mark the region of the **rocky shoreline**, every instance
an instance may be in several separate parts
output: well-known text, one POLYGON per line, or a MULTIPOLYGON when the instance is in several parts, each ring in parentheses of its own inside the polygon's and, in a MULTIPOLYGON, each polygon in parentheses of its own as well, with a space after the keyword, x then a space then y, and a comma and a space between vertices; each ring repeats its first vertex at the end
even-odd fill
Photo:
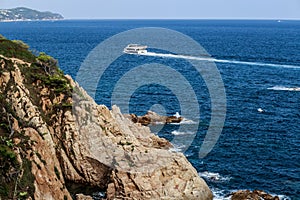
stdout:
POLYGON ((37 57, 30 53, 27 46, 19 42, 10 41, 2 37, 0 41, 0 113, 0 137, 0 159, 4 166, 0 170, 1 175, 0 192, 1 199, 19 198, 32 199, 91 199, 90 194, 82 194, 68 186, 89 187, 94 191, 103 192, 105 199, 184 199, 211 200, 213 196, 205 181, 199 177, 196 170, 188 161, 183 154, 170 151, 171 143, 151 133, 149 128, 133 122, 123 116, 118 107, 114 106, 111 111, 105 105, 98 105, 70 76, 66 76, 57 68, 55 60, 46 54, 42 54, 37 57), (9 47, 10 51, 6 51, 9 47))
MULTIPOLYGON (((19 41, 10 41, 0 35, 0 179, 0 199, 73 199, 84 200, 96 198, 101 199, 160 199, 213 200, 213 194, 203 179, 198 174, 194 167, 190 164, 183 154, 171 151, 172 146, 170 142, 151 133, 148 124, 159 123, 165 124, 182 122, 183 118, 179 116, 162 116, 150 111, 145 116, 123 115, 118 107, 113 106, 111 111, 105 105, 97 105, 93 99, 69 76, 65 76, 58 68, 55 59, 45 54, 41 54, 37 57, 28 50, 28 46, 19 41)), ((280 199, 258 190, 252 192, 248 191, 238 191, 232 194, 231 200, 256 200, 260 199, 271 200, 280 199)))

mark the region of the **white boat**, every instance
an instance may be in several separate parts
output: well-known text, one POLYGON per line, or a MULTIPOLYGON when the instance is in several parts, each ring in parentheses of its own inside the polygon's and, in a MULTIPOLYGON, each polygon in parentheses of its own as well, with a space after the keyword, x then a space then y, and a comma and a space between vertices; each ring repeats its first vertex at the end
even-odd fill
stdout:
POLYGON ((147 53, 147 46, 143 45, 135 44, 130 44, 126 47, 125 47, 123 52, 127 54, 143 54, 147 53))

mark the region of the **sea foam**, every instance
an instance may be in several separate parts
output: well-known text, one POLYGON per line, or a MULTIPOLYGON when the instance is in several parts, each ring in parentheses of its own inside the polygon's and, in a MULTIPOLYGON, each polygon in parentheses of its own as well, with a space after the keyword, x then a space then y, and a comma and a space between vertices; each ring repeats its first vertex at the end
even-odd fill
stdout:
POLYGON ((209 171, 206 171, 198 173, 201 177, 213 182, 226 182, 231 180, 232 178, 233 177, 226 176, 222 176, 218 173, 208 172, 209 171))

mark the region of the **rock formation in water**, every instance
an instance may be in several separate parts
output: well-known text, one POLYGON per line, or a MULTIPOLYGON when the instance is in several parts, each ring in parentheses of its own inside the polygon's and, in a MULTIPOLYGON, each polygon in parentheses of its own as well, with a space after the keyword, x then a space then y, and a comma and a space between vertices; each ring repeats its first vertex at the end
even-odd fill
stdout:
POLYGON ((129 119, 133 122, 135 123, 139 123, 145 126, 147 126, 151 124, 163 124, 180 123, 183 119, 183 118, 179 116, 162 116, 152 111, 148 111, 145 115, 142 116, 138 116, 134 114, 126 115, 124 116, 129 119))
POLYGON ((279 200, 279 197, 277 196, 273 196, 263 191, 257 190, 252 191, 248 190, 239 190, 241 191, 234 192, 232 195, 231 199, 234 200, 279 200))
POLYGON ((115 106, 110 110, 103 105, 97 105, 94 101, 70 76, 66 76, 57 68, 55 60, 44 53, 37 57, 28 51, 27 46, 18 41, 12 42, 0 36, 0 164, 0 199, 19 199, 92 199, 88 196, 93 193, 107 199, 185 199, 210 200, 213 196, 205 182, 198 176, 197 172, 187 160, 183 154, 170 151, 172 145, 166 140, 158 137, 150 132, 149 128, 133 122, 122 115, 119 108, 115 106))

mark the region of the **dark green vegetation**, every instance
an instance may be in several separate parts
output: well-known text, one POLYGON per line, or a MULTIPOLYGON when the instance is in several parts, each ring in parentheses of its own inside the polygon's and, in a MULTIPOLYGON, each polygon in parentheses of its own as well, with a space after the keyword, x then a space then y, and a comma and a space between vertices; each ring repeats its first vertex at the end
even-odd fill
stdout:
MULTIPOLYGON (((29 46, 21 41, 12 41, 7 39, 0 35, 0 77, 5 73, 9 73, 15 70, 17 65, 21 72, 24 79, 24 84, 30 93, 30 100, 40 111, 44 120, 47 124, 51 125, 51 118, 60 110, 72 109, 72 104, 69 100, 72 94, 72 89, 68 81, 65 77, 62 71, 58 68, 57 61, 50 56, 42 52, 38 57, 28 50, 29 46), (42 106, 41 97, 49 98, 51 102, 59 96, 63 96, 62 101, 52 105, 48 108, 46 112, 42 110, 42 106), (23 60, 26 64, 19 64, 23 62, 14 63, 11 58, 23 60), (41 94, 41 91, 46 88, 50 91, 46 94, 41 94)), ((30 159, 35 153, 45 166, 47 163, 38 152, 34 152, 31 147, 36 143, 25 135, 24 128, 37 128, 22 119, 18 118, 17 112, 12 105, 12 101, 8 95, 8 91, 18 91, 12 76, 6 87, 0 89, 0 199, 25 199, 34 194, 34 176, 31 171, 33 162, 30 159), (16 119, 20 130, 18 131, 13 129, 13 123, 16 119)), ((60 174, 56 166, 54 170, 59 179, 60 174)), ((44 138, 43 134, 39 135, 44 138)))
POLYGON ((7 40, 6 38, 1 35, 0 36, 0 55, 2 55, 9 58, 18 58, 27 62, 34 62, 36 59, 34 55, 30 52, 28 50, 28 44, 27 46, 24 42, 16 40, 14 41, 7 40))
MULTIPOLYGON (((34 192, 34 187, 33 183, 35 178, 31 172, 31 163, 26 157, 26 151, 30 150, 30 143, 34 141, 32 141, 21 132, 14 131, 13 135, 10 136, 11 132, 11 128, 9 124, 10 117, 5 118, 6 114, 2 110, 0 113, 0 178, 0 199, 26 199, 29 195, 32 196, 34 192), (12 140, 18 139, 21 143, 15 144, 12 140), (17 155, 22 161, 23 162, 18 162, 17 155), (18 154, 14 151, 19 150, 18 154)), ((1 99, 1 104, 3 103, 3 99, 1 99)))
POLYGON ((64 17, 59 14, 48 12, 42 12, 26 8, 22 7, 18 7, 20 8, 8 9, 0 9, 0 21, 9 21, 28 20, 51 20, 64 19, 62 18, 64 17))

